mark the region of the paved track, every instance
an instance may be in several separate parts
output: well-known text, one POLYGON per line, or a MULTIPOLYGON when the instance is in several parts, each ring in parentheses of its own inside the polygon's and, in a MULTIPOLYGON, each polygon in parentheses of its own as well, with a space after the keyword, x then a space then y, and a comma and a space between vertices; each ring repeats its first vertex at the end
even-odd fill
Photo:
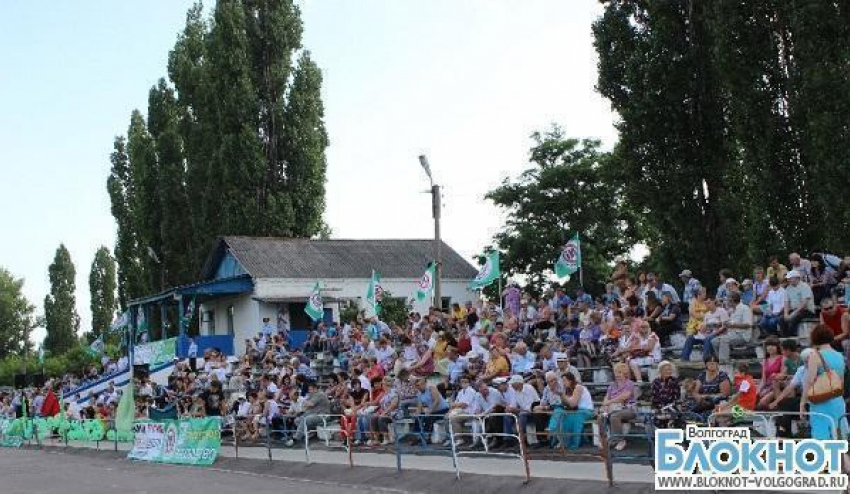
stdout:
POLYGON ((459 482, 449 472, 406 471, 400 474, 393 469, 369 467, 350 468, 346 466, 261 461, 248 459, 220 458, 212 468, 161 465, 127 461, 121 452, 84 450, 0 449, 0 494, 97 494, 162 493, 191 494, 244 493, 257 494, 274 493, 323 494, 368 493, 401 494, 406 493, 477 494, 500 493, 616 493, 621 494, 651 492, 651 484, 622 484, 610 489, 600 482, 559 479, 534 479, 527 486, 518 478, 467 474, 459 482))

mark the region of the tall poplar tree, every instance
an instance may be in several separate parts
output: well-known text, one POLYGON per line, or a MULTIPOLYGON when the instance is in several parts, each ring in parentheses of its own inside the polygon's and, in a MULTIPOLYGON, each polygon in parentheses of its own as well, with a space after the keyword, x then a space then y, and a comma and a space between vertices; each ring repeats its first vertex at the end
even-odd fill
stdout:
POLYGON ((92 316, 92 333, 95 338, 102 336, 107 332, 117 312, 116 293, 116 273, 115 262, 107 247, 103 246, 96 251, 89 275, 90 305, 92 316))
POLYGON ((188 10, 186 24, 168 58, 168 80, 162 79, 150 91, 146 121, 138 110, 132 114, 126 147, 118 138, 108 185, 118 228, 117 254, 121 304, 144 293, 194 280, 214 237, 231 234, 312 237, 328 230, 321 219, 325 208, 326 150, 328 145, 321 94, 321 71, 301 46, 303 28, 298 7, 292 0, 219 0, 208 18, 199 4, 188 10))
POLYGON ((69 252, 64 244, 60 244, 56 252, 53 263, 49 267, 49 275, 51 287, 50 292, 45 298, 44 304, 45 314, 46 336, 44 342, 44 348, 54 354, 61 354, 77 346, 77 331, 79 327, 79 317, 76 312, 75 299, 75 268, 69 252))

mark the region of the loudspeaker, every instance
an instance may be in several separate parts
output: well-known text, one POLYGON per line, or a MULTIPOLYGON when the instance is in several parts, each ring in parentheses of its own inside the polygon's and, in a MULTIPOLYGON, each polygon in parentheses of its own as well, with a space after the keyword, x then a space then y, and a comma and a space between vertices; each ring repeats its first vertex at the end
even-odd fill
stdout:
POLYGON ((14 377, 14 387, 19 390, 25 388, 27 385, 27 378, 26 374, 15 374, 14 377))
POLYGON ((134 366, 134 378, 138 378, 137 379, 145 377, 145 378, 149 376, 149 364, 139 364, 134 366))
POLYGON ((33 374, 28 376, 28 378, 30 385, 35 387, 40 388, 44 387, 45 383, 45 378, 44 374, 33 374))

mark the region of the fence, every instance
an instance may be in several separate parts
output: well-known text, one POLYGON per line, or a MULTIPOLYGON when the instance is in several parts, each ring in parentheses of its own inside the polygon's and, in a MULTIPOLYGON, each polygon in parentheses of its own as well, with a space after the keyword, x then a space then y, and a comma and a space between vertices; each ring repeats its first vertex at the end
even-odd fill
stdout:
MULTIPOLYGON (((514 458, 521 462, 527 484, 531 479, 531 460, 540 459, 530 452, 525 426, 530 420, 511 413, 495 413, 484 415, 452 413, 444 415, 412 415, 408 418, 389 421, 398 472, 403 471, 403 456, 413 453, 439 455, 451 458, 456 478, 461 479, 461 457, 491 457, 514 458), (490 440, 511 440, 516 446, 509 450, 492 450, 490 440), (481 442, 478 449, 461 448, 461 441, 466 438, 481 442), (494 420, 502 422, 502 428, 488 426, 494 420)), ((550 418, 550 427, 536 429, 535 434, 544 439, 557 459, 582 457, 603 460, 609 486, 614 484, 614 460, 638 461, 654 465, 654 430, 658 422, 664 420, 665 415, 656 411, 638 410, 628 426, 616 432, 612 431, 611 414, 602 414, 595 420, 590 416, 573 411, 535 411, 550 418), (634 439, 645 443, 645 448, 623 452, 612 451, 612 445, 622 439, 634 439), (561 419, 579 416, 581 428, 563 428, 550 417, 556 412, 561 419), (581 450, 569 449, 574 436, 599 447, 581 450)), ((347 454, 349 466, 354 468, 357 448, 353 444, 356 424, 352 416, 324 414, 309 416, 300 420, 276 420, 271 423, 255 419, 223 421, 221 428, 222 436, 232 435, 231 442, 237 458, 246 434, 254 434, 257 441, 252 443, 267 448, 269 462, 273 459, 272 450, 286 441, 288 447, 303 449, 306 464, 313 463, 312 453, 318 443, 331 450, 341 450, 347 454), (296 437, 298 442, 290 443, 296 437)), ((91 420, 74 421, 38 418, 0 419, 0 441, 12 441, 41 447, 48 438, 61 440, 68 449, 73 441, 90 441, 99 449, 102 442, 108 442, 117 452, 120 442, 134 439, 116 431, 113 421, 91 420)), ((757 412, 736 418, 734 425, 747 424, 765 440, 776 437, 777 420, 795 420, 819 417, 827 420, 836 438, 845 431, 847 426, 840 427, 832 417, 818 412, 757 412)), ((731 417, 728 413, 713 413, 705 420, 692 414, 680 413, 677 427, 686 422, 717 426, 731 417)))

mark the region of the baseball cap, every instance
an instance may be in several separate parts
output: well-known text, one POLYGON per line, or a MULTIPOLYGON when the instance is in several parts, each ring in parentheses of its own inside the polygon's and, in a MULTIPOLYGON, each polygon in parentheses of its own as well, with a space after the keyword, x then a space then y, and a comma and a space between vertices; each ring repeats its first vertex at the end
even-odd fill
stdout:
POLYGON ((737 280, 733 278, 729 277, 731 278, 727 278, 725 284, 727 284, 727 285, 731 283, 736 285, 739 284, 737 280))
POLYGON ((679 277, 692 277, 692 271, 687 269, 684 269, 679 275, 679 277))
POLYGON ((787 279, 797 278, 801 278, 801 274, 796 270, 792 270, 787 273, 786 278, 787 279))
POLYGON ((522 376, 518 375, 512 375, 509 381, 510 384, 523 384, 524 380, 522 376))

